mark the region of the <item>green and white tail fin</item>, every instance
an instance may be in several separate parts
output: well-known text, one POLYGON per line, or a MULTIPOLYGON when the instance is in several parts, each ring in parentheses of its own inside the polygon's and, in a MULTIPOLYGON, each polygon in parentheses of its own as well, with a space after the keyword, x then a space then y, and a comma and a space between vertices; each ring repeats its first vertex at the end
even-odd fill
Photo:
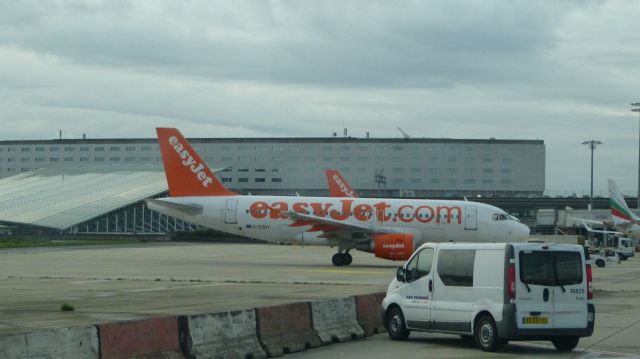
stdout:
POLYGON ((629 222, 633 222, 637 223, 640 219, 630 210, 617 186, 616 182, 612 179, 608 179, 609 192, 610 198, 610 207, 612 219, 617 220, 621 220, 629 222))

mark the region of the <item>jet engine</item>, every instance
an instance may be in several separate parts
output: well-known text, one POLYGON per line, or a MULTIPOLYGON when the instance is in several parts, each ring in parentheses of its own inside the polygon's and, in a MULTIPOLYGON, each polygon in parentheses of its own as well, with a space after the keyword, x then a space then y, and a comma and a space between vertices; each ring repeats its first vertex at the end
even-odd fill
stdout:
POLYGON ((378 234, 374 235, 373 243, 375 256, 380 258, 392 260, 408 260, 414 251, 414 235, 409 233, 399 233, 397 234, 378 234))

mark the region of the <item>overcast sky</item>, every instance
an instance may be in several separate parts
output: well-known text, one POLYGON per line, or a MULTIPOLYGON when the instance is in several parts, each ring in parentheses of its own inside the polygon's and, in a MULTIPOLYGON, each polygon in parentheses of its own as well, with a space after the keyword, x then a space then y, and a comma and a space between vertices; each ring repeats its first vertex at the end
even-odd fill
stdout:
POLYGON ((595 152, 595 194, 607 195, 606 177, 614 178, 625 193, 636 195, 638 170, 638 114, 631 112, 630 102, 640 102, 640 2, 636 1, 297 1, 28 1, 0 0, 0 140, 57 138, 60 128, 68 139, 87 134, 89 138, 154 137, 156 126, 178 127, 187 137, 324 137, 348 127, 351 136, 400 137, 397 125, 414 137, 541 139, 546 143, 546 189, 551 195, 589 192, 590 154, 583 141, 595 139, 605 142, 595 152))

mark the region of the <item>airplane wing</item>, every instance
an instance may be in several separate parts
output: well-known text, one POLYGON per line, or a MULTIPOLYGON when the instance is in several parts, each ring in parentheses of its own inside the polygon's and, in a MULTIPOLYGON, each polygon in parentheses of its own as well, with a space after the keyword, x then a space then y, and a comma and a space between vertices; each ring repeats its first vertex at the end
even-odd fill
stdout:
POLYGON ((352 236, 346 236, 352 232, 369 233, 401 233, 393 228, 374 228, 369 226, 335 220, 317 216, 289 211, 284 214, 294 221, 288 226, 292 227, 309 226, 311 227, 305 231, 308 232, 317 232, 322 231, 324 237, 337 237, 344 240, 350 240, 352 236))
POLYGON ((601 221, 590 220, 578 218, 571 218, 569 219, 575 222, 580 222, 584 224, 587 223, 602 225, 604 225, 605 224, 601 221))
POLYGON ((587 231, 596 233, 615 234, 621 235, 624 233, 616 231, 600 230, 593 229, 589 224, 597 224, 601 225, 605 224, 601 221, 588 220, 584 219, 574 218, 569 218, 572 220, 577 222, 581 222, 584 227, 587 231))

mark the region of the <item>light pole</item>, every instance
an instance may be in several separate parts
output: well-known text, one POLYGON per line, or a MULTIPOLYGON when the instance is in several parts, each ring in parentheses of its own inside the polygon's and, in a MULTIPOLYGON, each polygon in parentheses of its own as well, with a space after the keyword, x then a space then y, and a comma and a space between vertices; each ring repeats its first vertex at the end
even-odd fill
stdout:
MULTIPOLYGON (((639 144, 638 169, 638 190, 637 197, 638 195, 637 202, 637 207, 640 211, 640 124, 639 126, 639 144)), ((634 112, 638 112, 640 116, 640 108, 632 108, 631 111, 634 112)), ((640 103, 632 103, 631 106, 640 107, 640 103)))
POLYGON ((591 210, 593 206, 593 170, 594 166, 593 165, 594 161, 593 158, 594 150, 596 149, 597 145, 601 145, 602 143, 601 141, 595 140, 591 140, 589 141, 585 141, 581 144, 586 145, 587 145, 591 151, 591 178, 590 197, 590 201, 588 210, 591 210))

